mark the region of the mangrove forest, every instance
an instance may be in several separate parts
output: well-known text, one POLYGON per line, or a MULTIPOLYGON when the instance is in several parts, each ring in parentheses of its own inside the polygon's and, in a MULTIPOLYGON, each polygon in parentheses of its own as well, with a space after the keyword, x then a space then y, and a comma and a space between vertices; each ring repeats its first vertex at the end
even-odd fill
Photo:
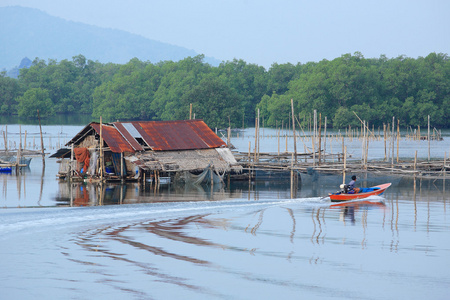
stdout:
POLYGON ((296 116, 301 124, 306 125, 314 109, 327 117, 329 126, 336 128, 359 125, 360 121, 355 115, 375 126, 381 126, 395 116, 403 126, 425 126, 429 115, 435 127, 450 128, 450 61, 447 54, 431 53, 425 57, 413 58, 402 56, 389 59, 383 55, 378 58, 365 58, 357 51, 331 60, 293 64, 274 64, 267 70, 263 67, 240 60, 222 62, 219 66, 212 66, 204 62, 204 56, 189 57, 179 61, 145 62, 135 58, 125 64, 101 63, 90 60, 81 55, 63 61, 34 59, 30 67, 21 69, 18 78, 7 77, 5 72, 0 73, 0 115, 17 115, 22 118, 37 118, 37 109, 40 113, 40 118, 51 118, 57 115, 89 114, 95 122, 101 116, 104 121, 149 120, 174 120, 192 117, 203 120, 211 127, 223 128, 230 126, 235 128, 254 126, 257 111, 267 127, 289 122, 292 98, 296 116))

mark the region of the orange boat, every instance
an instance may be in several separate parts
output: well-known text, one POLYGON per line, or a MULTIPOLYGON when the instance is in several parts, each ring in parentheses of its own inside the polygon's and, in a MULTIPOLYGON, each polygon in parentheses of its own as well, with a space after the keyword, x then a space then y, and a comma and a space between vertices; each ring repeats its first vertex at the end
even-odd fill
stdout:
POLYGON ((330 208, 341 208, 356 207, 354 208, 361 207, 376 206, 380 207, 384 207, 385 205, 384 201, 381 199, 367 199, 369 200, 361 199, 354 199, 356 200, 342 201, 333 201, 334 203, 330 205, 330 208))
POLYGON ((335 202, 352 200, 365 198, 374 195, 381 195, 390 185, 391 187, 391 183, 387 183, 383 184, 371 187, 371 191, 358 193, 350 194, 339 192, 331 194, 329 194, 331 201, 335 202))

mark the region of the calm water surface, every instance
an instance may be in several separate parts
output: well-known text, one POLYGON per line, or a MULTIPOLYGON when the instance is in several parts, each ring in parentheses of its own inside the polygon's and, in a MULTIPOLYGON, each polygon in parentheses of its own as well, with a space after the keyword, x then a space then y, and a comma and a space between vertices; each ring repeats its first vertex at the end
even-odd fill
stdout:
MULTIPOLYGON (((58 163, 47 158, 45 170, 39 158, 34 158, 29 169, 18 175, 0 174, 1 189, 0 200, 0 281, 1 299, 282 299, 447 299, 450 285, 450 243, 449 180, 416 179, 416 192, 413 179, 371 174, 361 179, 360 185, 367 186, 387 181, 394 183, 383 196, 370 198, 372 204, 334 207, 323 196, 336 189, 342 178, 338 176, 304 177, 294 199, 290 199, 289 184, 236 184, 228 188, 164 186, 158 192, 148 185, 129 184, 122 186, 72 185, 56 181, 58 163)), ((436 157, 442 157, 448 149, 445 138, 442 146, 433 148, 436 157)), ((82 128, 76 125, 73 129, 62 128, 70 138, 82 128)), ((250 138, 233 141, 246 151, 250 138)), ((54 144, 61 126, 54 126, 55 133, 49 133, 54 144)), ((426 155, 427 147, 416 143, 418 149, 424 149, 426 155)), ((268 139, 268 147, 274 147, 274 140, 268 139)))

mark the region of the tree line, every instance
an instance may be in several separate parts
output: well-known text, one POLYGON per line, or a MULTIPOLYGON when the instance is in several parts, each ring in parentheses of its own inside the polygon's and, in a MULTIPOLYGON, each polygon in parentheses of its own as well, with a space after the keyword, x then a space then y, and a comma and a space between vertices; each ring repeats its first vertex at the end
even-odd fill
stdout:
POLYGON ((291 99, 293 99, 296 116, 301 125, 305 125, 309 122, 312 111, 316 110, 328 118, 329 124, 335 128, 361 125, 354 113, 374 126, 380 126, 395 117, 401 121, 402 126, 425 126, 429 114, 435 127, 450 128, 450 60, 446 54, 434 53, 416 59, 403 56, 389 59, 385 57, 366 59, 358 52, 331 60, 301 64, 274 64, 267 70, 263 67, 240 60, 226 61, 215 67, 204 62, 204 56, 189 57, 177 62, 165 61, 155 63, 139 61, 136 57, 125 64, 102 63, 86 59, 82 54, 63 61, 35 59, 30 67, 21 69, 18 79, 7 77, 4 71, 0 76, 0 114, 36 118, 38 109, 42 118, 50 118, 58 114, 89 114, 96 121, 101 115, 104 121, 129 120, 167 120, 188 119, 191 103, 195 118, 204 120, 211 127, 234 127, 253 126, 258 109, 266 127, 289 122, 291 114, 291 99))

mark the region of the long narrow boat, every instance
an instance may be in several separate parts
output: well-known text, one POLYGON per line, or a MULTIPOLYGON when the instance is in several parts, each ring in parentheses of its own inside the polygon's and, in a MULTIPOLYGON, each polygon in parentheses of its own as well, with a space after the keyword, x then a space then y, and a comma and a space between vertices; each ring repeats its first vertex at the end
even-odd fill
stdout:
POLYGON ((330 208, 354 207, 367 207, 371 206, 384 207, 385 203, 383 199, 374 199, 376 198, 370 199, 366 199, 362 198, 364 199, 357 199, 345 201, 331 201, 334 203, 330 205, 330 208))
POLYGON ((352 194, 348 194, 340 192, 331 194, 329 194, 331 201, 336 202, 341 201, 345 201, 365 198, 374 195, 380 195, 385 192, 386 189, 390 186, 391 186, 391 183, 386 183, 384 184, 383 184, 371 187, 371 191, 352 194))

